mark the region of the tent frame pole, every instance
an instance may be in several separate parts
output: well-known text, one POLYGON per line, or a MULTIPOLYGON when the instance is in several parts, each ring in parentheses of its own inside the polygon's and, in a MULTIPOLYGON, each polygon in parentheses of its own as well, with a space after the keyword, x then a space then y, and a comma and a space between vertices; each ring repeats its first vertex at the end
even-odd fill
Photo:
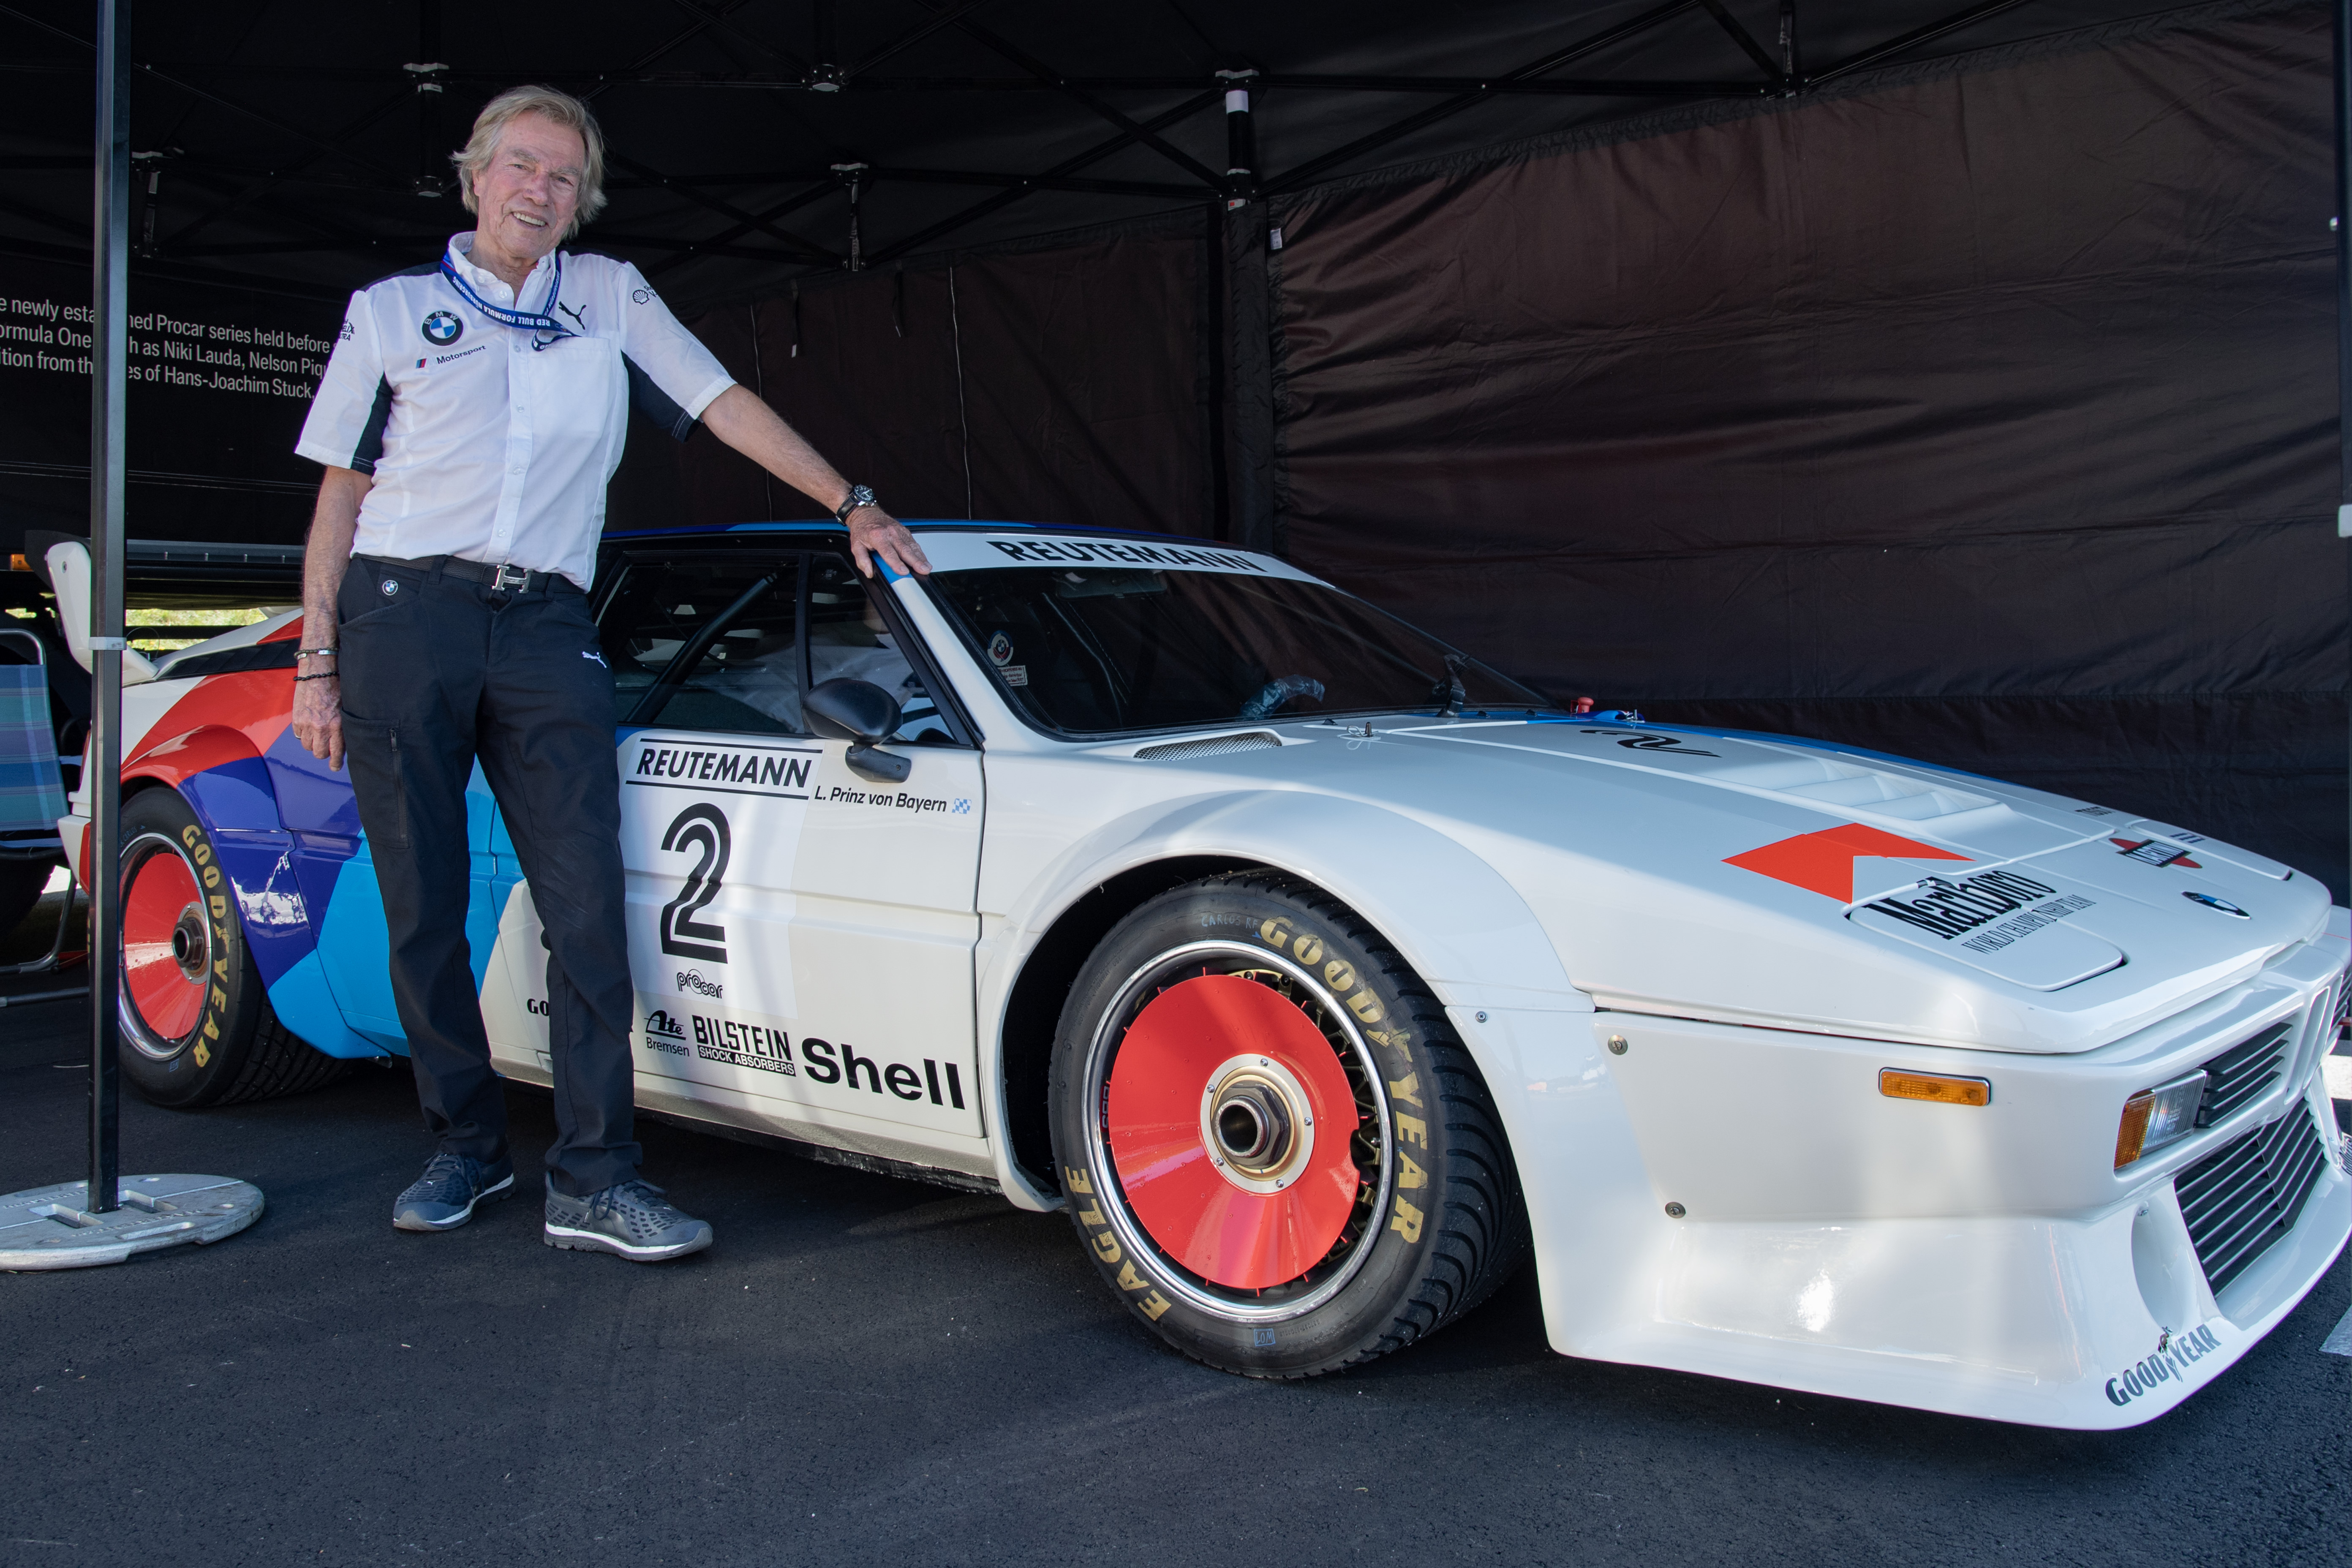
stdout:
MULTIPOLYGON (((2352 538, 2352 0, 2334 0, 2332 10, 2334 48, 2335 220, 2339 405, 2339 503, 2336 516, 2338 539, 2352 538)), ((2352 905, 2352 880, 2347 880, 2342 902, 2352 905)), ((2347 566, 2347 593, 2352 595, 2352 566, 2347 566)), ((2352 754, 2347 754, 2347 782, 2352 782, 2352 754)), ((2352 800, 2347 800, 2347 824, 2352 826, 2352 800)), ((2352 618, 2347 618, 2347 632, 2352 632, 2352 618)))
POLYGON ((125 43, 131 0, 99 0, 98 10, 91 338, 91 605, 92 707, 85 784, 93 826, 82 878, 89 890, 89 964, 91 1030, 89 1208, 97 1215, 120 1208, 119 984, 121 890, 114 870, 119 858, 122 651, 124 645, 124 500, 130 164, 129 104, 131 63, 125 43))

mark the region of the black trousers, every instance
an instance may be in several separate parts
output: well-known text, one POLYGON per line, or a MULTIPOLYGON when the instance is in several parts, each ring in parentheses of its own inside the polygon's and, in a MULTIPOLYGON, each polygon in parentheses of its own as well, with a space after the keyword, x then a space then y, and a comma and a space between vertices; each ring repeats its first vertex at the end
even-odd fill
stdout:
POLYGON ((508 1154, 505 1100, 490 1060, 465 930, 471 870, 465 790, 478 761, 500 809, 543 927, 558 1139, 546 1162, 555 1188, 578 1197, 634 1177, 642 1157, 634 1135, 633 990, 626 946, 613 686, 582 591, 558 577, 538 591, 503 595, 427 564, 354 556, 338 598, 341 699, 347 760, 383 898, 390 942, 390 977, 427 1126, 445 1150, 490 1163, 508 1154))

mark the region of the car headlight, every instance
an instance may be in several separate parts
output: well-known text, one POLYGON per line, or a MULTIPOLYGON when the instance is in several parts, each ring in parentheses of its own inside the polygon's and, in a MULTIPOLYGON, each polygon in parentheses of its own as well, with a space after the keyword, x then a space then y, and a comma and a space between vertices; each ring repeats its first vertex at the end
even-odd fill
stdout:
POLYGON ((2133 1094, 2123 1108, 2116 1150, 2115 1169, 2122 1169, 2194 1130, 2194 1120, 2207 1080, 2207 1073, 2201 1068, 2168 1082, 2133 1094))

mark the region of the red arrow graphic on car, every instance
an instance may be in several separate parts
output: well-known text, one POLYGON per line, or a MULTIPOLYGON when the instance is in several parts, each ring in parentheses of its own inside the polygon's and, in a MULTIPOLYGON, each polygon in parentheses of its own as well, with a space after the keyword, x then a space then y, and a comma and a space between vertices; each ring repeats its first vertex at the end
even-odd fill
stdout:
POLYGON ((1860 858, 1967 861, 1971 858, 1858 824, 1845 824, 1837 827, 1788 838, 1727 858, 1723 862, 1845 902, 1853 900, 1853 862, 1860 858))

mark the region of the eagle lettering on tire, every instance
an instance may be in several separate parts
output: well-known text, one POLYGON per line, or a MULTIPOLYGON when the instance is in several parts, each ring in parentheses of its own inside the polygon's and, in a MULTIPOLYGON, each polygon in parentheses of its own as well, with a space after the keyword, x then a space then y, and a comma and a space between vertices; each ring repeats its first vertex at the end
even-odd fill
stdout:
POLYGON ((1050 1106, 1057 1167, 1076 1229, 1106 1281, 1154 1331, 1191 1356, 1227 1370, 1262 1376, 1309 1376, 1402 1347, 1469 1309, 1510 1276, 1528 1248, 1526 1223, 1505 1137, 1483 1083, 1433 994, 1353 911, 1307 885, 1266 875, 1229 875, 1176 889, 1139 907, 1103 940, 1073 985, 1055 1038, 1050 1106))

